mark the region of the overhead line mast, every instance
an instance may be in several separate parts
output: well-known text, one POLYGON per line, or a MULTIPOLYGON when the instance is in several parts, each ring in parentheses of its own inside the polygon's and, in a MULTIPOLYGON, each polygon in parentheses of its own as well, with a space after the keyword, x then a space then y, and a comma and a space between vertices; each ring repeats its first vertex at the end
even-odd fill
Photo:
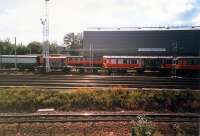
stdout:
POLYGON ((44 17, 45 18, 41 19, 41 23, 43 27, 43 44, 42 48, 43 46, 42 50, 43 48, 42 55, 43 53, 43 58, 45 58, 45 70, 46 72, 50 72, 51 68, 50 70, 49 57, 49 1, 51 0, 44 0, 45 2, 45 8, 44 6, 45 11, 43 12, 45 12, 44 17))

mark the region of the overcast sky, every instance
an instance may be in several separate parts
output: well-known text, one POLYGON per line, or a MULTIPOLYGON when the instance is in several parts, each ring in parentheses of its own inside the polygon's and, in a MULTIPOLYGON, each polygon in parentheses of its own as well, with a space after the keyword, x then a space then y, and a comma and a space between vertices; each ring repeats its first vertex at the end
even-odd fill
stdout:
MULTIPOLYGON (((112 27, 145 26, 172 25, 200 25, 200 0, 52 0, 49 2, 50 10, 50 41, 57 41, 62 44, 64 35, 69 32, 80 32, 84 30, 88 27, 112 27)), ((16 35, 18 42, 22 42, 26 44, 32 41, 42 41, 42 26, 40 20, 43 16, 44 10, 44 0, 0 0, 0 39, 3 40, 8 36, 12 42, 16 35)))

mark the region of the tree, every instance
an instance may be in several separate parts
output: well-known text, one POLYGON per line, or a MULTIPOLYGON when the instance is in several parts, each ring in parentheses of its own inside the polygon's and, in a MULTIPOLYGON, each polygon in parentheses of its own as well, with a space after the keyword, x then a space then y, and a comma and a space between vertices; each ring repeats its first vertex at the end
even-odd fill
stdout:
POLYGON ((19 45, 17 45, 16 48, 16 54, 19 55, 23 55, 27 54, 28 50, 26 46, 21 44, 19 45))
POLYGON ((72 46, 74 44, 75 34, 73 33, 69 33, 65 35, 64 38, 64 44, 67 46, 72 46))
POLYGON ((30 43, 29 43, 27 47, 28 50, 30 54, 41 54, 42 52, 42 44, 39 42, 34 41, 30 43))
POLYGON ((81 45, 82 41, 81 43, 82 39, 82 37, 81 33, 76 34, 72 33, 69 33, 65 35, 64 38, 64 44, 66 45, 67 49, 68 52, 72 55, 79 55, 80 51, 78 50, 80 49, 82 44, 81 45))
POLYGON ((59 46, 57 42, 54 42, 50 44, 49 50, 50 54, 58 54, 59 53, 58 49, 58 45, 59 46))
POLYGON ((5 55, 9 55, 14 54, 14 45, 11 44, 9 39, 4 40, 6 41, 0 41, 0 54, 5 55))

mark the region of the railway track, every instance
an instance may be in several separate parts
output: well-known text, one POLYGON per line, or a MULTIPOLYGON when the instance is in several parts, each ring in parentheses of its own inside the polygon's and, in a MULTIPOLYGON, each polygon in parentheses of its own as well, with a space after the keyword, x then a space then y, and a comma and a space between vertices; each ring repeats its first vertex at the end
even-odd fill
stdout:
POLYGON ((56 123, 61 122, 59 123, 72 122, 99 122, 118 121, 134 121, 138 119, 138 116, 145 116, 145 117, 148 121, 161 122, 198 122, 200 116, 196 114, 144 114, 140 115, 136 114, 125 114, 127 113, 122 114, 116 113, 118 114, 111 113, 113 114, 94 114, 84 113, 82 114, 46 114, 28 115, 24 114, 18 115, 0 115, 0 124, 4 124, 6 123, 10 124, 15 123, 37 123, 35 122, 42 123, 56 123))
POLYGON ((12 75, 6 76, 1 74, 0 79, 0 87, 16 86, 18 87, 23 86, 21 87, 27 86, 31 87, 48 88, 82 88, 80 87, 85 88, 83 87, 90 88, 99 88, 112 87, 119 86, 123 88, 156 88, 177 89, 200 89, 200 79, 198 78, 179 78, 163 77, 141 76, 113 76, 85 75, 79 76, 81 75, 12 75))

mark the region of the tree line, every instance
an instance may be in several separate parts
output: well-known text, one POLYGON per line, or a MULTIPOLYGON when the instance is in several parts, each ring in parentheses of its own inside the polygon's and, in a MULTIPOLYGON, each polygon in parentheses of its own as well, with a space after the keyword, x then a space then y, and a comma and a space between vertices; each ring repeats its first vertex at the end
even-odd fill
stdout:
MULTIPOLYGON (((41 54, 42 52, 42 43, 36 41, 30 42, 27 46, 22 44, 17 44, 16 47, 14 43, 13 45, 9 40, 3 40, 5 41, 0 41, 0 55, 14 55, 16 50, 16 55, 20 55, 35 54, 41 54)), ((50 54, 56 54, 60 53, 58 47, 57 43, 51 43, 49 47, 50 47, 49 50, 50 54)))
MULTIPOLYGON (((9 39, 5 39, 7 40, 0 40, 0 55, 14 55, 16 51, 17 56, 18 55, 36 54, 41 54, 42 52, 42 47, 43 43, 35 41, 31 42, 27 45, 21 44, 17 44, 15 47, 15 44, 12 44, 9 39)), ((75 55, 79 55, 80 53, 79 49, 83 48, 82 47, 82 37, 81 33, 76 34, 74 33, 67 33, 64 37, 63 42, 64 40, 64 47, 60 46, 55 42, 50 43, 49 48, 49 53, 52 54, 66 54, 75 55)))

